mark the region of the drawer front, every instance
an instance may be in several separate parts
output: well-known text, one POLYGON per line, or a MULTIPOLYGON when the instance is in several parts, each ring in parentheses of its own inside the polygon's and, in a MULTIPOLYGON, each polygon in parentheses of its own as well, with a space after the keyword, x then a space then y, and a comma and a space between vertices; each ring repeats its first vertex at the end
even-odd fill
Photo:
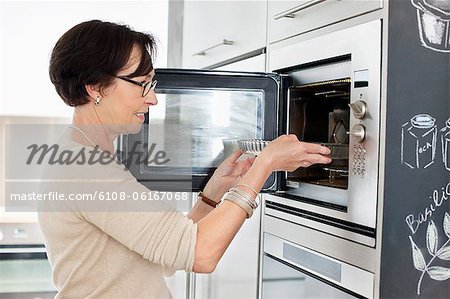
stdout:
POLYGON ((266 33, 267 5, 265 1, 186 1, 184 10, 183 55, 183 68, 203 68, 247 53, 266 46, 266 33), (230 41, 233 44, 223 44, 224 40, 230 41))
POLYGON ((353 17, 378 9, 382 8, 383 0, 319 0, 297 1, 279 1, 269 0, 268 7, 268 35, 269 43, 277 42, 283 39, 334 23, 353 17))

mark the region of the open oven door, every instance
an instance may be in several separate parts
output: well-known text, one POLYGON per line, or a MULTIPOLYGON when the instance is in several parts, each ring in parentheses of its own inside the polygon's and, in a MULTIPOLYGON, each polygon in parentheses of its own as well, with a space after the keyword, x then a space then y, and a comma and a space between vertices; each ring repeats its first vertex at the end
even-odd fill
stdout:
MULTIPOLYGON (((159 154, 167 156, 172 163, 156 165, 154 159, 150 157, 150 163, 124 163, 138 180, 151 190, 168 191, 198 191, 202 189, 214 171, 223 160, 237 149, 237 139, 257 139, 272 140, 286 131, 280 118, 284 118, 283 96, 282 92, 285 78, 277 74, 255 73, 244 73, 217 71, 169 69, 156 69, 155 79, 159 81, 155 91, 159 104, 151 107, 145 118, 145 124, 138 134, 121 137, 122 161, 129 162, 136 151, 155 155, 155 148, 165 147, 159 154)), ((277 186, 277 174, 272 174, 264 185, 263 190, 275 190, 277 186)))

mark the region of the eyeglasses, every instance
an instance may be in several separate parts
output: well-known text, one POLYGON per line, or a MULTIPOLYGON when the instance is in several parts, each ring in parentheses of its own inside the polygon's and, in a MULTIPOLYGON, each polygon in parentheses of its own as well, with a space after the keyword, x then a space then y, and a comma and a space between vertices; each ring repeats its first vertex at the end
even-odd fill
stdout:
POLYGON ((138 82, 127 77, 115 76, 115 77, 128 82, 142 87, 143 89, 142 93, 142 97, 144 97, 151 91, 149 90, 154 90, 156 86, 158 81, 156 80, 151 80, 147 82, 141 83, 142 82, 138 82))

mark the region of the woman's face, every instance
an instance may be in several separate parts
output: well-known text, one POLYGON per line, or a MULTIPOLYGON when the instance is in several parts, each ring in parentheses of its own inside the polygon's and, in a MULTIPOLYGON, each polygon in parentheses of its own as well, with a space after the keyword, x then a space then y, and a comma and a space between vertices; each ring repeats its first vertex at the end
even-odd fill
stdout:
MULTIPOLYGON (((105 123, 112 124, 116 133, 124 133, 133 134, 139 132, 144 121, 144 113, 149 112, 149 107, 157 104, 157 99, 154 91, 151 89, 145 97, 141 96, 144 88, 135 84, 116 78, 114 83, 105 90, 104 104, 105 116, 109 120, 105 123)), ((137 47, 134 47, 129 60, 126 65, 116 76, 125 76, 134 72, 140 64, 141 54, 137 47)), ((135 81, 143 83, 153 80, 155 74, 153 69, 149 74, 142 76, 130 78, 135 81)))

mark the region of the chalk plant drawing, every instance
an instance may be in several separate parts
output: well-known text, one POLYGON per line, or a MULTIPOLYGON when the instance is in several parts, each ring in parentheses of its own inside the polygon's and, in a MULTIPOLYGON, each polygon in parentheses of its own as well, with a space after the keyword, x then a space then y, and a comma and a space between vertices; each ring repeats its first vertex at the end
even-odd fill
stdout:
POLYGON ((446 0, 411 0, 412 5, 417 9, 417 15, 419 34, 420 39, 423 46, 434 51, 441 52, 450 52, 450 1, 446 0))
POLYGON ((426 168, 433 164, 435 159, 437 134, 437 126, 434 118, 427 114, 419 114, 415 116, 408 122, 402 125, 401 146, 401 163, 413 169, 426 168))
POLYGON ((422 272, 417 285, 417 295, 420 295, 421 286, 423 279, 426 273, 431 279, 438 281, 444 281, 450 278, 450 268, 439 266, 436 265, 436 261, 440 260, 445 261, 450 261, 450 214, 445 213, 443 224, 443 229, 447 239, 442 246, 438 248, 439 244, 438 231, 435 224, 432 219, 428 224, 426 235, 426 243, 428 252, 431 256, 430 260, 427 262, 421 251, 414 241, 411 235, 409 237, 412 248, 412 253, 413 265, 418 271, 422 272))

